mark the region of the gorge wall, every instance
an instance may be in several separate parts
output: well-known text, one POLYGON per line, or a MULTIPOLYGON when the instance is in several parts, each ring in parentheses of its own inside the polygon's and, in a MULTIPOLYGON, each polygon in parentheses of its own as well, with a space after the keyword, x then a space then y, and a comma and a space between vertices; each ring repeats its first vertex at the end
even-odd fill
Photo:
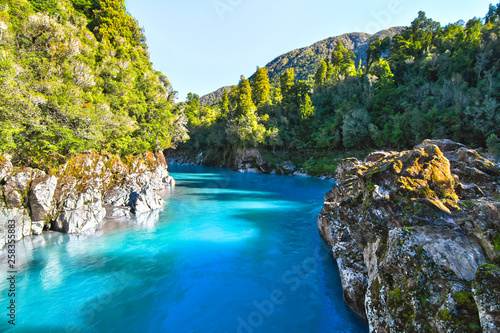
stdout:
POLYGON ((500 332, 500 326, 500 235, 500 167, 473 150, 449 140, 425 141, 413 150, 401 152, 374 152, 361 162, 356 159, 344 159, 337 168, 337 183, 325 197, 325 203, 317 221, 321 235, 330 246, 339 268, 346 302, 354 311, 368 320, 371 332, 500 332))
POLYGON ((162 151, 155 154, 149 152, 137 157, 129 157, 122 160, 117 155, 102 155, 92 152, 76 155, 58 170, 48 174, 40 169, 14 167, 8 157, 0 156, 0 249, 4 246, 9 238, 8 221, 15 220, 15 240, 34 234, 41 234, 44 229, 76 234, 94 231, 106 218, 126 217, 135 214, 139 214, 160 208, 163 204, 162 191, 174 186, 175 182, 167 170, 167 165, 162 151))

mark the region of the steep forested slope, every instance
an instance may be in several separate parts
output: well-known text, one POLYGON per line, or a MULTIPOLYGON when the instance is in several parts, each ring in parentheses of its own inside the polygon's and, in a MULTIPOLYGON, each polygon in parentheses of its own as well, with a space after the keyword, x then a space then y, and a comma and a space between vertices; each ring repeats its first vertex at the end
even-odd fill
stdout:
MULTIPOLYGON (((329 57, 335 48, 338 41, 341 41, 346 48, 353 51, 357 60, 357 64, 366 62, 366 53, 371 39, 378 38, 382 40, 387 37, 391 37, 402 31, 403 27, 394 27, 389 29, 381 31, 373 35, 365 33, 349 33, 333 37, 317 42, 310 46, 291 51, 279 56, 270 62, 264 67, 268 69, 269 79, 275 84, 279 82, 279 78, 289 69, 293 68, 297 80, 307 80, 313 77, 320 63, 321 59, 329 57)), ((228 87, 224 87, 209 94, 205 95, 200 98, 201 103, 207 105, 214 105, 222 96, 222 91, 225 88, 229 91, 228 87)))
POLYGON ((181 119, 176 116, 172 88, 166 76, 153 70, 150 62, 144 35, 137 23, 126 11, 122 0, 0 0, 0 153, 13 155, 13 162, 42 168, 60 163, 76 153, 92 148, 96 150, 124 154, 132 154, 169 147, 185 137, 181 119))
MULTIPOLYGON (((500 53, 500 5, 492 5, 483 20, 476 18, 443 26, 420 12, 411 24, 392 37, 380 38, 376 36, 368 40, 365 59, 359 67, 359 56, 349 48, 363 43, 353 43, 353 36, 363 39, 358 33, 337 39, 331 52, 325 41, 314 45, 325 54, 313 60, 315 52, 310 49, 297 50, 276 59, 265 68, 261 68, 248 80, 242 76, 239 85, 222 92, 219 102, 212 106, 203 105, 197 95, 191 93, 182 108, 188 119, 191 140, 182 147, 192 151, 204 151, 215 157, 206 160, 217 161, 232 159, 231 152, 238 148, 256 148, 273 153, 278 151, 288 159, 298 152, 317 151, 321 157, 333 152, 372 149, 402 149, 409 148, 425 139, 450 139, 475 147, 488 147, 491 153, 499 154, 500 150, 500 53), (311 64, 317 64, 312 78, 305 80, 305 73, 311 72, 311 64)), ((299 158, 298 162, 307 168, 310 162, 299 158)))

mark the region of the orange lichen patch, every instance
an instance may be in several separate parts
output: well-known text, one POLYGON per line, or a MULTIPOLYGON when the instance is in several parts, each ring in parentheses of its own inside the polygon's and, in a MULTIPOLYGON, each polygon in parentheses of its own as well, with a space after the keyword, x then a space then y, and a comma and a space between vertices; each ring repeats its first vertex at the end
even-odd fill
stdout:
POLYGON ((396 160, 392 165, 395 172, 399 174, 403 169, 403 162, 400 160, 396 160))
POLYGON ((156 157, 152 152, 148 151, 149 152, 144 153, 144 161, 146 165, 150 168, 157 165, 157 161, 156 157))
POLYGON ((417 179, 406 177, 399 177, 397 181, 401 186, 403 188, 412 191, 420 192, 419 191, 425 188, 428 188, 429 186, 426 180, 421 179, 417 179))
POLYGON ((152 162, 156 162, 156 158, 154 154, 152 152, 148 151, 147 153, 146 151, 144 158, 145 156, 145 159, 150 161, 152 162))
POLYGON ((447 213, 447 214, 451 214, 450 210, 439 200, 434 199, 430 198, 425 198, 421 201, 424 203, 425 203, 430 206, 438 209, 447 213))
POLYGON ((450 209, 453 209, 460 210, 460 208, 457 201, 452 199, 448 199, 444 198, 445 199, 440 199, 440 200, 444 205, 450 209))
POLYGON ((158 164, 161 165, 167 166, 167 163, 164 155, 162 151, 158 151, 156 154, 156 159, 158 164))
POLYGON ((128 169, 125 163, 122 162, 119 156, 115 155, 109 155, 107 160, 105 164, 106 168, 112 172, 113 173, 117 173, 122 174, 127 173, 128 169))
POLYGON ((89 153, 83 153, 79 154, 72 158, 59 170, 58 175, 61 176, 73 176, 78 179, 86 179, 92 176, 95 172, 96 163, 103 157, 93 152, 89 153))
POLYGON ((418 160, 417 159, 408 163, 408 165, 405 169, 405 174, 409 176, 410 177, 418 177, 422 169, 423 165, 419 164, 418 160))

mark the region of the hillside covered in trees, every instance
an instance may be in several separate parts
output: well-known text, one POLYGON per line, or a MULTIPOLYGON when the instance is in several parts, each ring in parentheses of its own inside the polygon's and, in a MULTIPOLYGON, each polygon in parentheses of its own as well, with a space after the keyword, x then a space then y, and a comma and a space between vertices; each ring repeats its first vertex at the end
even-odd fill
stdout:
MULTIPOLYGON (((306 81, 313 77, 322 59, 329 57, 335 48, 336 44, 340 41, 348 49, 353 51, 356 57, 355 62, 357 67, 362 63, 366 62, 366 54, 371 39, 377 37, 381 39, 388 37, 392 37, 396 34, 401 32, 404 27, 394 27, 389 29, 383 30, 373 35, 365 33, 348 33, 340 36, 332 37, 317 42, 310 46, 290 51, 275 58, 264 67, 268 70, 268 75, 271 83, 275 85, 279 83, 280 77, 289 69, 294 68, 295 79, 306 81)), ((202 104, 212 106, 222 97, 222 92, 224 88, 229 92, 230 86, 219 89, 207 95, 201 96, 200 101, 202 104)))
POLYGON ((89 149, 126 155, 167 148, 187 138, 182 117, 177 114, 173 100, 174 92, 167 78, 152 69, 144 35, 137 23, 126 11, 122 0, 0 0, 0 130, 0 154, 10 154, 14 163, 46 168, 59 164, 75 154, 89 149))
POLYGON ((317 61, 314 77, 307 80, 296 79, 301 69, 289 66, 277 80, 270 79, 271 73, 267 68, 261 68, 249 79, 242 77, 238 85, 223 93, 217 104, 213 106, 202 105, 197 94, 189 94, 186 102, 180 105, 187 119, 191 140, 180 146, 185 150, 193 152, 205 151, 207 160, 229 160, 235 148, 258 147, 261 151, 278 152, 288 155, 298 152, 314 151, 323 154, 334 151, 377 149, 402 149, 409 148, 427 138, 448 138, 475 147, 489 147, 492 152, 500 152, 500 118, 499 102, 500 68, 500 5, 492 5, 483 19, 476 18, 443 26, 420 12, 411 24, 392 37, 380 38, 376 36, 370 39, 366 51, 366 62, 356 62, 358 57, 338 39, 332 52, 317 61))

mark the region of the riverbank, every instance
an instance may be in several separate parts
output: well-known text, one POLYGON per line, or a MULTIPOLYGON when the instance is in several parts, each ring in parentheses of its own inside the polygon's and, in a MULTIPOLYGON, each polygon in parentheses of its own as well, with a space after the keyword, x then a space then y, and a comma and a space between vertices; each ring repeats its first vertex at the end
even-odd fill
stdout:
POLYGON ((290 175, 302 175, 327 179, 333 179, 335 176, 335 171, 339 162, 343 159, 350 157, 362 158, 374 150, 352 151, 340 151, 310 150, 289 152, 283 151, 269 151, 264 149, 250 148, 241 148, 236 150, 220 151, 211 149, 204 151, 195 150, 175 149, 165 150, 165 157, 172 163, 183 165, 218 167, 228 168, 237 170, 241 172, 254 172, 267 174, 290 175))
POLYGON ((142 155, 122 159, 115 155, 103 155, 92 152, 87 152, 73 157, 56 170, 43 170, 26 167, 15 167, 7 156, 0 157, 0 242, 0 249, 10 240, 18 241, 26 236, 40 234, 46 229, 71 234, 80 234, 95 231, 106 218, 126 218, 155 210, 163 206, 164 202, 161 193, 175 185, 175 180, 168 174, 166 161, 162 152, 153 153, 149 152, 142 155))

